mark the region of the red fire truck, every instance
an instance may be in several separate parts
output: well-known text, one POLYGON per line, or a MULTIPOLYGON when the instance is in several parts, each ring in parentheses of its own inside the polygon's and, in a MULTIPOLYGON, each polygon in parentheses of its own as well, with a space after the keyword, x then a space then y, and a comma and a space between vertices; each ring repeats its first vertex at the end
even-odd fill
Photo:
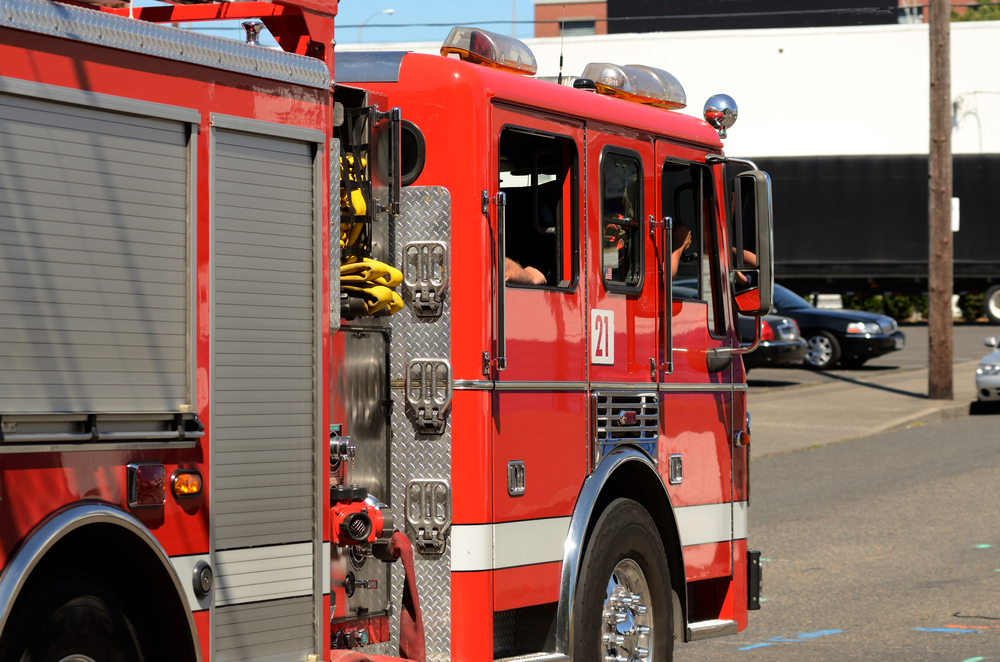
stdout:
MULTIPOLYGON (((334 500, 352 498, 353 485, 390 507, 396 526, 414 541, 416 574, 428 654, 436 659, 670 660, 673 643, 736 633, 759 602, 759 555, 747 549, 749 419, 742 362, 733 358, 753 345, 738 335, 735 313, 761 314, 771 306, 770 180, 749 163, 723 157, 719 132, 705 121, 673 111, 685 105, 683 87, 667 72, 640 65, 591 64, 571 87, 533 79, 534 59, 524 43, 480 30, 456 27, 437 56, 398 52, 342 52, 337 55, 335 102, 346 109, 339 135, 345 147, 341 249, 342 276, 375 261, 398 268, 402 309, 341 279, 341 326, 332 339, 331 423, 334 427, 334 500), (382 149, 390 163, 373 176, 367 208, 356 208, 356 165, 382 149), (400 112, 380 130, 373 113, 400 112)), ((401 571, 375 562, 369 550, 334 546, 334 641, 349 646, 353 632, 387 618, 388 646, 368 643, 368 652, 394 652, 401 571)), ((707 104, 707 116, 723 133, 735 118, 732 100, 721 95, 707 104)))
MULTIPOLYGON (((353 660, 382 656, 443 660, 670 659, 673 643, 738 632, 759 596, 759 562, 746 545, 750 433, 740 355, 756 340, 738 338, 735 313, 761 314, 771 305, 770 198, 768 178, 751 164, 723 156, 719 134, 735 119, 733 103, 713 103, 706 122, 668 110, 683 105, 683 89, 667 72, 597 63, 571 88, 531 78, 531 54, 523 44, 481 31, 456 28, 439 57, 397 53, 340 53, 334 70, 333 1, 211 3, 135 9, 28 0, 1 0, 0 13, 0 357, 0 661, 353 660), (261 18, 283 51, 214 38, 156 23, 261 18)), ((245 23, 251 43, 261 24, 245 23)))

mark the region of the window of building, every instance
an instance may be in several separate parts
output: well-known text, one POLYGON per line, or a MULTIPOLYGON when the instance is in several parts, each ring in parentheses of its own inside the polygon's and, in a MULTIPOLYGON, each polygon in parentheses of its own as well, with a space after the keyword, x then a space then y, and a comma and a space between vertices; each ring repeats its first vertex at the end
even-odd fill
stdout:
POLYGON ((592 35, 596 34, 596 21, 593 19, 573 19, 569 20, 564 20, 560 21, 560 36, 573 36, 592 35))
POLYGON ((499 144, 499 188, 506 196, 505 223, 505 256, 507 260, 507 286, 572 288, 576 286, 578 271, 578 236, 577 169, 577 153, 575 143, 568 138, 508 127, 501 132, 499 144))
POLYGON ((635 292, 641 289, 643 260, 642 207, 642 175, 640 159, 634 153, 623 150, 605 150, 601 166, 601 255, 602 277, 607 291, 635 292))

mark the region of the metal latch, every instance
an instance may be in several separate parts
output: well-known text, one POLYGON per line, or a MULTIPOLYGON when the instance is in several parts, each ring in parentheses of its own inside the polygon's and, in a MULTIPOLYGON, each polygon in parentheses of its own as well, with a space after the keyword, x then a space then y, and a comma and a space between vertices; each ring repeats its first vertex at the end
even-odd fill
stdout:
POLYGON ((419 432, 433 434, 444 433, 445 415, 452 398, 452 374, 450 362, 444 359, 418 358, 408 362, 406 371, 405 388, 406 398, 415 416, 415 425, 419 432))
POLYGON ((411 479, 407 484, 405 498, 405 515, 406 521, 415 538, 415 545, 419 553, 426 555, 439 555, 445 552, 446 538, 452 517, 450 486, 447 480, 439 479, 411 479))
POLYGON ((416 241, 405 244, 403 251, 404 283, 411 293, 411 308, 418 317, 434 317, 442 314, 444 293, 448 283, 448 245, 441 241, 416 241))

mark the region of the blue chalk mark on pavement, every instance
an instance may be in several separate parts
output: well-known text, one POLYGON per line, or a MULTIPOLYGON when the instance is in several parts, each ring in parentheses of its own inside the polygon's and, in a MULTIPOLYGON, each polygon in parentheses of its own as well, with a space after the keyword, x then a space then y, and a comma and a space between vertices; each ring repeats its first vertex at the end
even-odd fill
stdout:
POLYGON ((962 661, 965 662, 983 662, 986 658, 979 656, 962 661))
POLYGON ((971 630, 952 628, 914 628, 915 631, 926 632, 960 633, 978 633, 978 630, 971 630))
POLYGON ((798 633, 797 638, 774 637, 765 642, 754 644, 744 647, 739 648, 740 651, 754 649, 773 645, 775 643, 799 643, 821 637, 834 635, 844 632, 838 628, 833 630, 823 630, 812 632, 802 633, 798 633))

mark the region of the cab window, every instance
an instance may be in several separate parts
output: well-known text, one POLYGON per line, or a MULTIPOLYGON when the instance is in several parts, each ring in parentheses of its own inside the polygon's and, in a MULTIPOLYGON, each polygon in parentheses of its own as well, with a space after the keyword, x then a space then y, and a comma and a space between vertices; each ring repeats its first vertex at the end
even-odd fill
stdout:
POLYGON ((643 239, 641 225, 642 213, 642 172, 639 157, 628 152, 606 150, 603 156, 601 167, 601 273, 606 290, 630 293, 639 291, 642 285, 643 239))
POLYGON ((709 328, 713 334, 724 334, 725 327, 721 304, 721 267, 718 238, 715 226, 715 204, 711 173, 704 165, 666 161, 662 173, 662 215, 673 218, 671 266, 673 280, 672 289, 674 299, 686 299, 706 302, 709 328))
POLYGON ((508 287, 532 287, 575 288, 577 280, 578 213, 576 197, 572 192, 577 190, 577 155, 575 143, 567 138, 507 126, 501 133, 499 143, 499 188, 506 196, 505 229, 506 283, 508 287))

